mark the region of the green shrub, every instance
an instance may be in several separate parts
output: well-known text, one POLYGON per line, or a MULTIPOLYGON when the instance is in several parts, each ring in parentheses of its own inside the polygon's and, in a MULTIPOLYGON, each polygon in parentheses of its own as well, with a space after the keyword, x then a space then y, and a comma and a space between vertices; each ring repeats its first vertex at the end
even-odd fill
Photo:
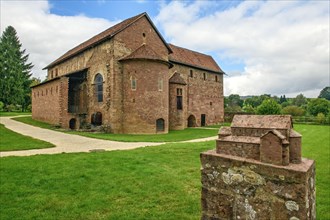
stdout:
POLYGON ((322 114, 327 115, 329 112, 330 106, 330 102, 328 100, 321 98, 315 98, 317 99, 312 99, 308 104, 307 109, 310 114, 316 116, 319 114, 317 113, 324 113, 322 114))
POLYGON ((13 112, 16 108, 15 105, 11 104, 7 105, 6 104, 5 111, 9 112, 13 112))
POLYGON ((303 116, 305 113, 304 109, 301 108, 297 106, 288 106, 282 109, 282 114, 286 114, 294 116, 303 116))
POLYGON ((266 115, 276 114, 280 114, 281 112, 281 105, 278 104, 275 100, 271 99, 265 99, 260 106, 258 106, 257 110, 257 114, 266 115))
POLYGON ((0 101, 0 111, 3 111, 4 109, 4 103, 0 101))
POLYGON ((321 124, 324 124, 326 122, 326 118, 324 114, 322 113, 318 113, 316 117, 317 118, 317 122, 321 124))

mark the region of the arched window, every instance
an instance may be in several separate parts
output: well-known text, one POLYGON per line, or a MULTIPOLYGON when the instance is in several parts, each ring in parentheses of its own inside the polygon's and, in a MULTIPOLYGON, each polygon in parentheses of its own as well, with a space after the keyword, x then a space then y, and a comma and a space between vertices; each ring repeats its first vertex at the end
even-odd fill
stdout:
POLYGON ((97 74, 95 77, 94 84, 95 82, 95 90, 98 103, 99 102, 103 102, 103 78, 101 74, 97 74))

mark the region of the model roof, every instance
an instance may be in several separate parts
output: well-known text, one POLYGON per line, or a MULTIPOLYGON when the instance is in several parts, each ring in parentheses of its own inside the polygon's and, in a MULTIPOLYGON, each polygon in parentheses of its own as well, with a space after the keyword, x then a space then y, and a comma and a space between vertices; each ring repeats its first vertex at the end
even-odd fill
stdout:
POLYGON ((125 29, 138 20, 143 17, 146 17, 154 28, 161 39, 170 52, 172 52, 170 48, 166 42, 156 28, 147 14, 146 12, 140 14, 133 17, 127 19, 117 24, 98 34, 70 50, 47 66, 43 69, 48 69, 82 52, 106 40, 111 38, 117 34, 118 33, 125 29))
POLYGON ((290 115, 235 115, 232 122, 231 127, 253 128, 259 128, 278 129, 291 129, 292 127, 292 120, 290 115))
POLYGON ((211 56, 194 51, 180 47, 176 46, 172 44, 169 44, 169 45, 173 52, 174 53, 170 54, 170 58, 169 58, 171 62, 183 64, 189 66, 195 67, 207 70, 218 73, 224 73, 211 56))

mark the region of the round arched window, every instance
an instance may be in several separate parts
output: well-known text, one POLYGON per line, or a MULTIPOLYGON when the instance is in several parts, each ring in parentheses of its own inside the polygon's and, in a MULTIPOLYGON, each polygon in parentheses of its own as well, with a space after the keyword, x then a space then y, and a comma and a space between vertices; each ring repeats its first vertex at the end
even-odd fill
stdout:
POLYGON ((103 78, 101 74, 97 74, 95 77, 94 84, 95 82, 95 87, 96 97, 98 102, 103 102, 103 78))

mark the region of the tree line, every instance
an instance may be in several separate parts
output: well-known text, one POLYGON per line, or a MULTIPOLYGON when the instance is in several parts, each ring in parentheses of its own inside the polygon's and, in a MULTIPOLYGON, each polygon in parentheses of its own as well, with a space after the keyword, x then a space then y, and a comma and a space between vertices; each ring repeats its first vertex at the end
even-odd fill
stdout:
POLYGON ((241 97, 237 94, 232 94, 225 98, 225 113, 239 113, 258 114, 262 115, 271 114, 286 114, 291 115, 297 117, 314 117, 315 120, 320 123, 329 123, 330 119, 330 87, 326 87, 320 91, 318 98, 306 98, 302 93, 293 98, 288 98, 284 95, 279 97, 277 96, 272 96, 269 94, 265 94, 258 96, 241 97))

